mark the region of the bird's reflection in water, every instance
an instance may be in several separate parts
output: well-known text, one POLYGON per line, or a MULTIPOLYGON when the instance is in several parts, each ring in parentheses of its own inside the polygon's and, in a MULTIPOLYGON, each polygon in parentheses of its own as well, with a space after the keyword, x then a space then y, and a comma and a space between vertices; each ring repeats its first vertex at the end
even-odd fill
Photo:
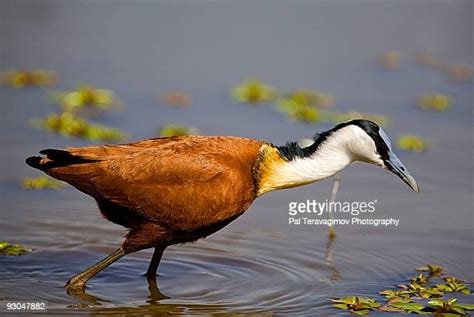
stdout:
POLYGON ((67 293, 71 296, 80 301, 82 303, 68 306, 70 308, 82 309, 86 308, 93 309, 93 315, 140 314, 155 314, 159 315, 170 314, 183 314, 191 312, 196 312, 205 314, 213 312, 213 313, 221 311, 225 312, 226 307, 224 306, 212 304, 201 304, 177 302, 176 303, 165 301, 171 298, 163 294, 160 290, 156 279, 150 279, 147 278, 149 294, 147 297, 148 300, 144 304, 135 306, 126 306, 114 305, 109 301, 87 293, 85 289, 68 290, 67 293))
MULTIPOLYGON (((66 293, 70 296, 85 303, 74 305, 74 307, 87 308, 87 307, 100 306, 105 303, 109 303, 109 301, 98 297, 91 294, 87 293, 85 288, 79 288, 75 289, 67 288, 66 293)), ((170 298, 163 294, 160 290, 157 283, 156 278, 147 278, 148 285, 148 289, 149 293, 147 303, 152 304, 157 304, 162 300, 170 298)))
POLYGON ((329 235, 328 236, 328 240, 326 245, 325 262, 331 271, 331 274, 329 280, 331 282, 337 282, 341 277, 340 271, 337 268, 333 260, 333 257, 332 250, 336 235, 335 235, 334 231, 330 231, 329 235))

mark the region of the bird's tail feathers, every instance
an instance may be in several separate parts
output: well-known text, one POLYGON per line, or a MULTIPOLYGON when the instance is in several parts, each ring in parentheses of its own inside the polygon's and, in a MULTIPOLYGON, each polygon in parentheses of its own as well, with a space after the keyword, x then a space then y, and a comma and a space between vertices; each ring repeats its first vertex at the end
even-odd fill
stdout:
POLYGON ((44 171, 48 170, 52 168, 68 166, 70 165, 88 163, 95 162, 95 160, 90 160, 75 156, 66 150, 52 149, 47 149, 40 151, 40 154, 46 155, 46 157, 37 156, 33 156, 26 159, 26 164, 34 168, 44 171))

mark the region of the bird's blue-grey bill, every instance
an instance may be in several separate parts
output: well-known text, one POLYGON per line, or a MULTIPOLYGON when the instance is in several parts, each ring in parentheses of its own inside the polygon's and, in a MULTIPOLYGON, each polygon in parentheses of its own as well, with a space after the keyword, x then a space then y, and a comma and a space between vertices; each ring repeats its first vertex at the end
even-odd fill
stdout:
POLYGON ((414 177, 410 175, 410 174, 406 168, 396 155, 392 153, 390 153, 389 159, 387 162, 387 168, 402 179, 408 186, 416 192, 420 191, 419 187, 414 177))

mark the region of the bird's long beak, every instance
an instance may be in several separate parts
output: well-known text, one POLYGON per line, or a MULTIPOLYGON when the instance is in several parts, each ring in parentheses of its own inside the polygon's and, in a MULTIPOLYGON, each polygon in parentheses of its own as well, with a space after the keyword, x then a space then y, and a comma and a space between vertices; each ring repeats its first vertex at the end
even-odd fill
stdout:
POLYGON ((389 170, 398 176, 412 189, 416 192, 420 191, 419 187, 414 177, 410 175, 410 174, 406 168, 400 160, 395 154, 391 153, 390 154, 389 159, 390 160, 386 161, 386 166, 388 170, 389 170))

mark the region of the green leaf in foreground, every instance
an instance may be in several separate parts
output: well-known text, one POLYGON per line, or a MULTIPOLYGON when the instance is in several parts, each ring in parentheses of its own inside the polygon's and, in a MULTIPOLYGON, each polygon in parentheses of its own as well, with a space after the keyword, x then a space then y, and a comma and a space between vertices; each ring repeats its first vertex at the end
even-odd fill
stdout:
POLYGON ((31 178, 24 178, 22 181, 22 187, 26 189, 33 189, 37 190, 42 189, 59 189, 65 187, 66 185, 65 183, 61 182, 46 176, 39 176, 41 177, 31 178))
POLYGON ((421 304, 416 303, 396 302, 389 305, 391 306, 407 313, 429 314, 431 313, 427 312, 423 311, 424 308, 425 310, 425 306, 421 304))
POLYGON ((378 302, 371 298, 354 296, 356 297, 350 297, 335 299, 330 300, 333 302, 332 306, 336 308, 347 310, 354 314, 361 315, 366 315, 372 310, 381 306, 378 302))
POLYGON ((432 298, 436 298, 440 297, 444 295, 444 293, 437 289, 436 288, 426 287, 419 284, 410 284, 408 285, 402 285, 398 286, 405 290, 418 297, 425 298, 425 299, 432 298))
POLYGON ((30 252, 33 250, 20 245, 13 245, 5 241, 1 241, 3 242, 0 242, 0 255, 13 256, 18 256, 28 252, 30 252))
POLYGON ((428 283, 428 279, 422 272, 417 276, 410 279, 410 282, 413 284, 423 285, 427 283, 428 283))
POLYGON ((467 315, 466 310, 474 310, 474 305, 470 304, 465 304, 457 303, 457 298, 450 298, 452 299, 443 300, 439 299, 431 300, 427 304, 434 308, 434 314, 448 314, 467 315))
POLYGON ((427 272, 429 277, 440 276, 441 276, 444 270, 444 268, 440 266, 432 264, 427 264, 426 266, 420 267, 416 269, 417 271, 422 272, 427 272))
POLYGON ((451 281, 444 284, 440 284, 436 285, 436 288, 441 291, 446 292, 459 292, 465 294, 471 294, 471 290, 463 283, 459 281, 451 281))

